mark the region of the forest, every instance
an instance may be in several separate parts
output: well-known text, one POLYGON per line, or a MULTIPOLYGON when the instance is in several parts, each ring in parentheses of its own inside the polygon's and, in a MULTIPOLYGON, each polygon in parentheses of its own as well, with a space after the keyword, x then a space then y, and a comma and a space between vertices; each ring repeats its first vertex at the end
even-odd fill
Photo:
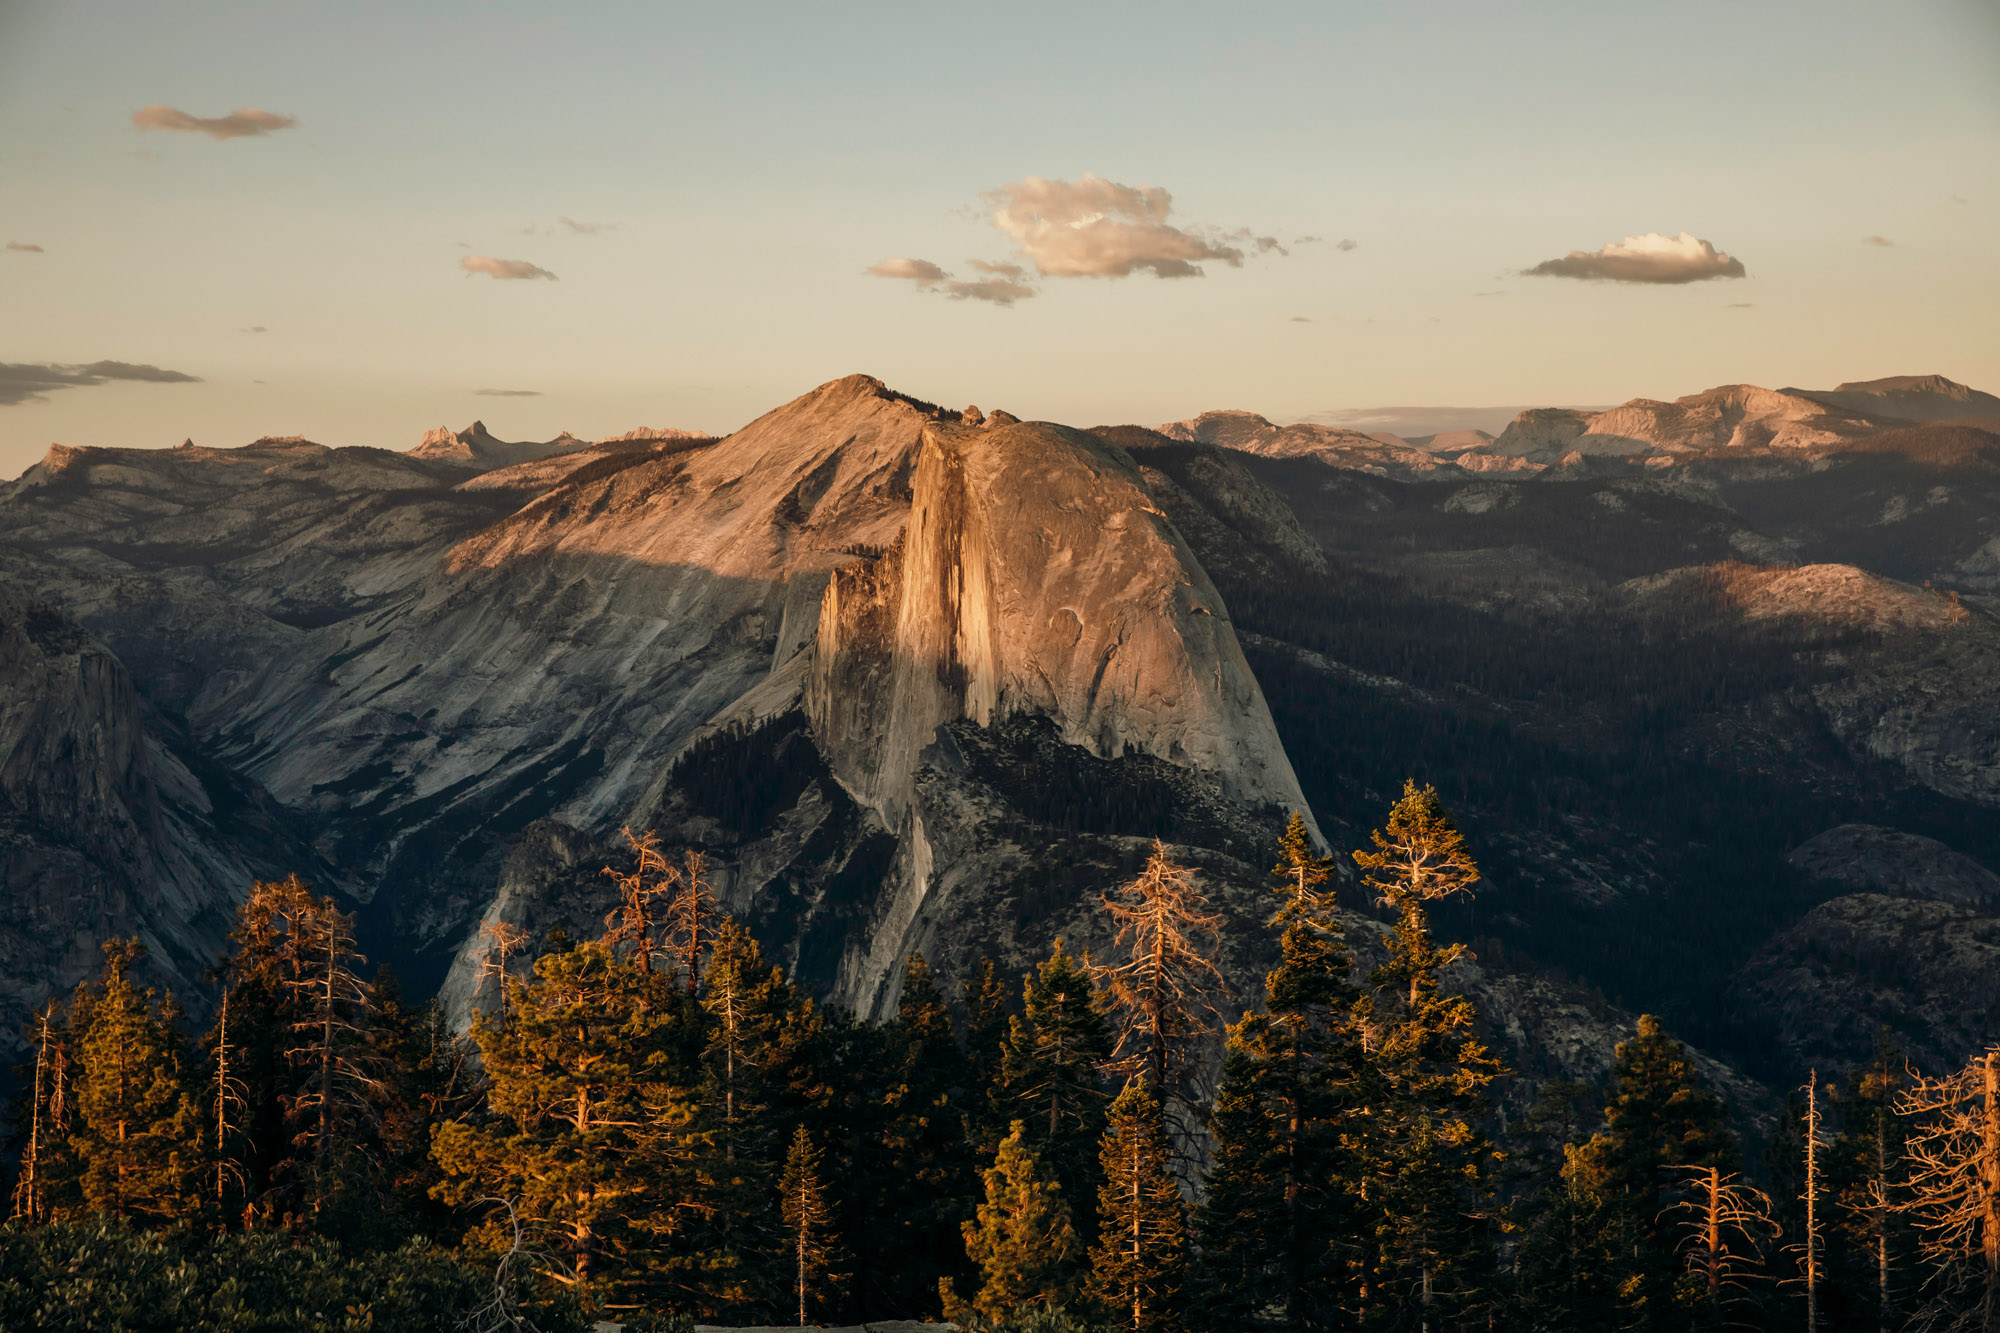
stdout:
POLYGON ((1381 826, 1342 868, 1293 815, 1270 884, 1276 955, 1261 1002, 1225 1023, 1216 958, 1222 919, 1166 845, 1101 902, 1115 943, 1102 958, 1056 946, 1027 977, 1004 977, 989 959, 949 986, 912 954, 894 1018, 868 1023, 817 1002, 714 903, 703 857, 638 833, 612 876, 618 900, 597 939, 487 927, 480 1010, 465 1033, 357 953, 350 916, 297 878, 255 885, 209 978, 199 1031, 176 999, 140 985, 138 941, 107 940, 101 976, 36 1011, 8 1122, 10 1219, 0 1231, 0 1329, 582 1330, 601 1319, 639 1330, 932 1317, 990 1333, 1248 1330, 2000 1330, 2000 1046, 1951 1069, 1917 1071, 1885 1041, 1862 1068, 1813 1072, 1773 1132, 1748 1136, 1659 1019, 1643 1016, 1600 1084, 1543 1082, 1525 1115, 1505 1112, 1509 1073, 1448 973, 1466 946, 1439 939, 1433 910, 1470 891, 1480 872, 1436 790, 1408 783, 1381 826), (1350 932, 1376 932, 1365 969, 1350 932))

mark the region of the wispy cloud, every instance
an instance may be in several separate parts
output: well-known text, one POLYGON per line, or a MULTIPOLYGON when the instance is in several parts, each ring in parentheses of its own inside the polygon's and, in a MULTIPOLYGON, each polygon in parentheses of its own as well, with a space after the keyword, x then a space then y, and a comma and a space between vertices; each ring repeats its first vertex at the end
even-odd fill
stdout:
POLYGON ((255 334, 262 334, 268 332, 267 326, 259 325, 251 326, 242 331, 255 334))
POLYGON ((1074 182, 1030 176, 985 193, 993 225, 1008 235, 1035 270, 1043 276, 1123 278, 1143 270, 1162 278, 1200 277, 1206 261, 1240 267, 1245 255, 1239 239, 1258 245, 1248 232, 1222 234, 1179 227, 1169 221, 1173 199, 1165 188, 1128 186, 1088 173, 1074 182))
POLYGON ((44 400, 48 393, 64 389, 95 386, 116 381, 159 383, 200 383, 199 377, 150 365, 105 360, 79 365, 0 363, 0 407, 44 400))
POLYGON ((1888 238, 1878 235, 1869 235, 1862 238, 1862 244, 1875 247, 1893 247, 1895 243, 1888 238))
POLYGON ((1708 241, 1684 232, 1672 237, 1654 233, 1625 238, 1594 251, 1571 250, 1565 257, 1546 261, 1522 271, 1527 276, 1551 276, 1586 280, 1668 285, 1722 278, 1742 278, 1748 275, 1742 262, 1719 250, 1708 241))
POLYGON ((541 391, 518 389, 481 388, 474 391, 474 396, 483 396, 505 398, 521 398, 542 396, 541 391))
POLYGON ((5 248, 9 251, 32 253, 45 253, 44 248, 39 244, 11 241, 6 243, 5 248))
POLYGON ((1350 252, 1358 248, 1358 241, 1351 238, 1344 238, 1336 243, 1336 248, 1344 252, 1350 252))
POLYGON ((294 128, 299 123, 295 117, 252 108, 239 109, 221 117, 203 118, 164 104, 153 104, 134 112, 131 119, 133 125, 143 131, 162 131, 200 133, 221 140, 262 136, 272 132, 294 128))
POLYGON ((583 235, 596 235, 616 230, 615 224, 582 222, 564 216, 558 219, 559 224, 572 233, 583 235))
POLYGON ((1301 323, 1309 323, 1313 322, 1309 317, 1301 316, 1292 316, 1288 322, 1301 323))
POLYGON ((1754 308, 1754 302, 1737 302, 1730 303, 1724 308, 1733 309, 1749 309, 1754 308))
POLYGON ((537 279, 556 280, 557 275, 528 261, 499 259, 487 256, 469 255, 462 258, 460 267, 469 274, 485 274, 497 280, 530 280, 537 279))
POLYGON ((967 261, 973 269, 989 276, 980 279, 959 280, 931 261, 906 257, 893 257, 871 266, 867 271, 870 275, 913 282, 918 290, 935 292, 957 300, 973 300, 1004 306, 1036 296, 1038 291, 1026 280, 1026 270, 1016 264, 976 260, 967 261))
POLYGON ((1302 245, 1323 243, 1324 238, 1316 235, 1306 235, 1295 237, 1293 243, 1295 246, 1302 245))

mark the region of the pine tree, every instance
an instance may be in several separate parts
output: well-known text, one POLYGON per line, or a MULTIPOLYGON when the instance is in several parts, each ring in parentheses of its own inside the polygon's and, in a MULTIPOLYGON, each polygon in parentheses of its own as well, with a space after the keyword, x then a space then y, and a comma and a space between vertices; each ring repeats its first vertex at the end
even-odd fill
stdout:
MULTIPOLYGON (((1086 963, 1068 954, 1058 938, 1050 955, 1023 984, 1023 1015, 1011 1020, 1003 1064, 1004 1085, 1001 1100, 1010 1118, 1022 1119, 1031 1143, 1070 1199, 1090 1198, 1098 1186, 1097 1161, 1106 1105, 1101 1072, 1112 1053, 1111 1030, 1086 963)), ((1094 1217, 1076 1219, 1088 1239, 1094 1232, 1094 1217)))
POLYGON ((1667 1034, 1657 1018, 1645 1014, 1638 1020, 1636 1037, 1618 1045, 1603 1130, 1570 1153, 1566 1174, 1575 1187, 1604 1202, 1614 1228, 1623 1298, 1642 1327, 1663 1327, 1671 1315, 1671 1290, 1679 1267, 1672 1236, 1661 1221, 1666 1167, 1734 1169, 1737 1154, 1726 1128, 1726 1108, 1720 1099, 1703 1088, 1684 1048, 1667 1034))
POLYGON ((1911 1122, 1895 1110, 1909 1080, 1899 1053, 1880 1040, 1871 1064, 1853 1071, 1840 1101, 1841 1128, 1829 1152, 1829 1184, 1833 1205, 1829 1231, 1836 1241, 1829 1260, 1835 1297, 1848 1310, 1847 1321, 1856 1327, 1871 1325, 1880 1333, 1887 1333, 1903 1324, 1905 1290, 1915 1251, 1908 1208, 1906 1145, 1911 1122))
POLYGON ((897 1018, 883 1034, 887 1067, 882 1100, 884 1123, 879 1143, 883 1161, 876 1177, 886 1186, 871 1200, 878 1224, 872 1238, 876 1272, 870 1275, 870 1295, 892 1309, 912 1309, 938 1291, 940 1278, 950 1280, 966 1273, 966 1256, 958 1236, 971 1212, 975 1175, 956 1093, 964 1087, 965 1060, 953 1033, 949 1014, 922 953, 912 953, 906 963, 897 1018))
POLYGON ((676 1214, 700 1213, 706 1201, 689 1165, 702 1145, 692 1142, 692 1088, 681 1093, 658 1073, 681 1044, 679 991, 668 978, 615 955, 607 944, 590 943, 537 959, 533 981, 515 983, 508 1019, 482 1018, 473 1029, 488 1079, 491 1118, 450 1120, 437 1127, 432 1153, 446 1178, 437 1191, 444 1201, 460 1205, 495 1197, 509 1201, 536 1247, 563 1257, 548 1274, 600 1305, 621 1305, 677 1280, 661 1237, 675 1231, 676 1214))
POLYGON ((1342 1149, 1343 1134, 1358 1106, 1362 1052, 1353 1016, 1358 993, 1348 976, 1350 964, 1327 883, 1333 863, 1317 853, 1303 818, 1295 813, 1281 841, 1283 857, 1274 871, 1283 902, 1272 923, 1280 929, 1281 961, 1266 979, 1265 1013, 1250 1013, 1231 1028, 1213 1121, 1215 1156, 1200 1217, 1202 1302, 1212 1321, 1247 1327, 1266 1312, 1277 1312, 1277 1327, 1320 1329, 1338 1321, 1345 1269, 1336 1241, 1352 1230, 1353 1212, 1348 1193, 1353 1167, 1342 1149))
POLYGON ((128 975, 145 952, 138 940, 113 940, 105 944, 106 965, 77 1044, 80 1072, 76 1082, 76 1129, 71 1142, 82 1163, 81 1183, 84 1202, 94 1210, 121 1220, 169 1220, 186 1212, 197 1145, 194 1108, 185 1093, 185 1057, 180 1038, 165 1019, 151 992, 138 990, 128 975))
POLYGON ((997 1323, 1031 1308, 1049 1309, 1069 1304, 1077 1295, 1083 1254, 1061 1186, 1045 1168, 1026 1137, 1024 1122, 1015 1121, 997 1149, 993 1166, 983 1173, 985 1200, 962 1229, 966 1253, 979 1270, 982 1283, 970 1306, 987 1321, 997 1323))
POLYGON ((54 1219, 65 1184, 73 1182, 76 1172, 70 1140, 73 1123, 73 1039, 69 1017, 60 1003, 51 999, 36 1013, 27 1033, 32 1060, 24 1113, 17 1112, 15 1119, 25 1129, 19 1170, 12 1195, 10 1217, 17 1222, 35 1226, 54 1219))
POLYGON ((1009 1120, 1003 1113, 1005 1065, 1011 1016, 1006 993, 993 957, 982 957, 962 984, 966 1021, 967 1094, 965 1100, 968 1138, 981 1155, 991 1154, 1007 1131, 1009 1120))
POLYGON ((366 1027, 371 990, 354 969, 365 960, 354 948, 352 917, 340 912, 331 898, 310 898, 293 920, 293 974, 286 982, 292 1001, 291 1044, 285 1053, 297 1080, 284 1105, 295 1154, 294 1163, 308 1210, 317 1221, 336 1206, 347 1187, 355 1182, 360 1139, 375 1118, 383 1083, 366 1055, 366 1027))
POLYGON ((658 836, 653 830, 636 835, 629 827, 621 830, 633 857, 633 867, 629 872, 606 866, 603 873, 615 882, 619 902, 605 918, 606 930, 601 941, 621 957, 629 956, 640 973, 651 973, 660 942, 654 937, 663 911, 658 902, 674 893, 676 873, 660 850, 658 836))
POLYGON ((1112 1103, 1101 1147, 1098 1239, 1092 1250, 1088 1292, 1112 1324, 1138 1332, 1178 1329, 1180 1296, 1186 1269, 1186 1223, 1180 1191, 1173 1172, 1162 1105, 1144 1080, 1135 1077, 1112 1103))
POLYGON ((823 1152, 815 1147, 806 1126, 800 1124, 793 1135, 781 1180, 782 1216, 786 1228, 788 1256, 791 1262, 798 1325, 807 1325, 809 1307, 824 1304, 844 1279, 834 1269, 838 1249, 833 1216, 821 1175, 823 1152))
POLYGON ((1384 828, 1372 834, 1373 849, 1354 852, 1368 884, 1398 914, 1385 962, 1371 975, 1359 1018, 1369 1043, 1366 1077, 1373 1110, 1361 1143, 1368 1186, 1364 1225, 1369 1239, 1367 1323, 1433 1331, 1493 1294, 1485 1229, 1493 1154, 1479 1127, 1486 1110, 1486 1088, 1503 1071, 1473 1034, 1475 1013, 1469 1000, 1441 992, 1441 971, 1463 954, 1463 945, 1438 946, 1431 935, 1427 904, 1470 889, 1479 874, 1459 832, 1432 788, 1407 783, 1384 828))
POLYGON ((1752 1301, 1750 1283, 1761 1275, 1765 1244, 1780 1232, 1771 1215, 1771 1201, 1765 1193, 1715 1166, 1697 1167, 1675 1164, 1669 1168, 1683 1174, 1677 1198, 1661 1215, 1664 1227, 1679 1234, 1677 1248, 1682 1255, 1683 1275, 1678 1303, 1692 1313, 1695 1328, 1719 1329, 1740 1323, 1752 1301))
POLYGON ((666 948, 685 980, 690 994, 698 994, 707 956, 714 943, 718 914, 712 890, 707 879, 707 861, 704 852, 687 851, 672 880, 666 914, 666 948))

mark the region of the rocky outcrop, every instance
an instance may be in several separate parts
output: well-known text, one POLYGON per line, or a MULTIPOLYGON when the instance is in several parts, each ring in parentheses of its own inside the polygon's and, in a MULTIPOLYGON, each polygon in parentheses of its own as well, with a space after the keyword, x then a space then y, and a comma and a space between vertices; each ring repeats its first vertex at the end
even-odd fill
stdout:
POLYGON ((1788 853, 1786 862, 1807 875, 1842 886, 1852 892, 1867 892, 1967 906, 2000 906, 2000 875, 1935 840, 1907 832, 1865 824, 1843 824, 1815 836, 1788 853))
POLYGON ((589 447, 590 442, 580 440, 566 432, 548 442, 512 442, 499 440, 489 432, 482 421, 475 421, 459 432, 443 426, 429 431, 408 453, 410 457, 484 470, 529 462, 589 447))
POLYGON ((1311 457, 1333 467, 1408 480, 1442 480, 1459 476, 1452 463, 1432 450, 1413 446, 1392 435, 1387 436, 1310 423, 1279 427, 1257 414, 1240 411, 1211 411, 1193 419, 1156 426, 1157 432, 1171 440, 1207 444, 1268 457, 1311 457))
POLYGON ((1929 421, 1979 421, 2000 429, 2000 397, 1978 391, 1939 375, 1888 377, 1874 380, 1842 383, 1833 390, 1785 389, 1783 393, 1807 398, 1835 409, 1878 420, 1929 421))
POLYGON ((892 557, 870 568, 837 572, 825 595, 806 708, 834 771, 894 828, 909 805, 917 759, 942 724, 966 717, 984 727, 1020 712, 1050 718, 1064 741, 1106 759, 1137 751, 1215 774, 1229 797, 1249 806, 1304 810, 1307 806, 1215 589, 1148 492, 1131 458, 1092 435, 1045 423, 1025 423, 987 432, 934 426, 925 432, 908 528, 892 557))

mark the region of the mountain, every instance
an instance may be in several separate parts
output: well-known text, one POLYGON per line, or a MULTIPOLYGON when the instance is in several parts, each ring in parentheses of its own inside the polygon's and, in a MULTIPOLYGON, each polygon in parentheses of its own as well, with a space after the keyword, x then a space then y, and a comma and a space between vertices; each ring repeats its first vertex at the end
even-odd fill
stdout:
POLYGON ((1782 392, 1805 397, 1838 409, 1874 419, 1915 422, 1962 421, 2000 430, 2000 397, 1975 390, 1938 375, 1888 377, 1876 380, 1842 383, 1832 391, 1786 390, 1782 392))
POLYGON ((1159 425, 1155 430, 1169 439, 1213 445, 1269 457, 1316 456, 1336 466, 1407 479, 1457 476, 1457 470, 1425 448, 1411 446, 1395 435, 1367 434, 1354 430, 1306 422, 1280 428, 1258 414, 1240 411, 1211 411, 1189 420, 1159 425))
MULTIPOLYGON (((1911 1049, 1944 1053, 1987 1022, 1976 982, 1999 860, 2000 438, 1960 422, 1916 424, 1744 386, 1597 413, 1540 410, 1454 456, 1342 430, 1219 411, 1162 427, 1072 427, 938 408, 859 374, 821 386, 720 440, 665 431, 537 446, 507 463, 480 426, 404 454, 268 439, 237 449, 58 449, 0 492, 0 899, 1 1025, 88 970, 99 935, 135 930, 154 942, 157 979, 185 987, 253 877, 298 869, 358 911, 366 952, 464 1011, 476 1002, 481 925, 598 930, 625 827, 707 854, 718 895, 814 993, 876 1015, 893 1009, 903 957, 917 948, 948 978, 987 954, 1018 974, 1062 935, 1076 949, 1109 947, 1099 895, 1136 871, 1156 837, 1197 870, 1225 917, 1226 1008, 1253 1000, 1271 954, 1267 870, 1285 812, 1303 808, 1336 853, 1361 845, 1407 776, 1436 783, 1465 827, 1487 876, 1475 898, 1438 914, 1478 955, 1458 970, 1516 1068, 1591 1077, 1636 1011, 1660 1012, 1744 1098, 1855 1047, 1871 1004, 1899 1014, 1911 1049), (1909 950, 1928 913, 1962 946, 1885 975, 1878 959, 1909 950), (1785 978, 1814 969, 1826 1007, 1800 1011, 1785 978)), ((1380 923, 1349 882, 1350 929, 1365 954, 1380 923)))

